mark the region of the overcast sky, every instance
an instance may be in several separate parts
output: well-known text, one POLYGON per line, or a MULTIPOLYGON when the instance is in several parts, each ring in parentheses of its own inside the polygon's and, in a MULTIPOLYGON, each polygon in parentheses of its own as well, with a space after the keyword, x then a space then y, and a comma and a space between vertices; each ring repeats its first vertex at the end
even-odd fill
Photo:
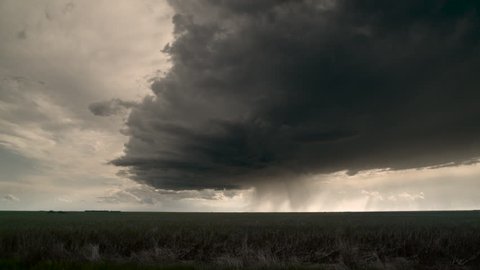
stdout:
POLYGON ((342 211, 480 209, 480 76, 480 3, 452 1, 343 1, 339 0, 297 1, 224 1, 84 0, 80 1, 44 0, 30 1, 2 0, 0 6, 0 210, 69 210, 102 209, 147 211, 342 211))

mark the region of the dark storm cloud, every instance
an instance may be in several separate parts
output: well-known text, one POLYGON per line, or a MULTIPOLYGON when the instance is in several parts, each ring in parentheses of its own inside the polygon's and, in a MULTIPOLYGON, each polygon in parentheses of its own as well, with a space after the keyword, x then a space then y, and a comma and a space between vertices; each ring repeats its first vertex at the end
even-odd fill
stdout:
POLYGON ((480 59, 479 1, 361 1, 171 1, 174 10, 175 40, 163 49, 171 58, 173 66, 163 78, 157 78, 150 86, 156 97, 147 97, 131 114, 128 121, 130 139, 124 156, 111 162, 116 165, 128 167, 131 178, 160 188, 179 189, 227 188, 247 187, 259 181, 273 181, 281 175, 295 180, 296 176, 312 173, 327 173, 344 170, 354 173, 360 170, 381 168, 402 169, 468 162, 480 155, 480 59))
POLYGON ((126 110, 131 108, 135 106, 136 104, 135 102, 131 102, 125 101, 118 99, 112 99, 108 101, 96 102, 89 105, 89 109, 94 115, 101 116, 110 116, 120 114, 125 112, 126 110))

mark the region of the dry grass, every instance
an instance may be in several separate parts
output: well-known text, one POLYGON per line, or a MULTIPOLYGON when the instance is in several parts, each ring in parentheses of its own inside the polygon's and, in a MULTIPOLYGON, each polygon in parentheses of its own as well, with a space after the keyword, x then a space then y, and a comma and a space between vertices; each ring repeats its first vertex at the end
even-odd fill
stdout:
POLYGON ((103 265, 101 263, 130 264, 146 267, 176 265, 180 264, 200 268, 243 269, 409 269, 480 269, 480 214, 476 212, 374 213, 288 214, 206 214, 154 213, 76 213, 0 212, 0 258, 35 265, 41 262, 78 262, 103 265))

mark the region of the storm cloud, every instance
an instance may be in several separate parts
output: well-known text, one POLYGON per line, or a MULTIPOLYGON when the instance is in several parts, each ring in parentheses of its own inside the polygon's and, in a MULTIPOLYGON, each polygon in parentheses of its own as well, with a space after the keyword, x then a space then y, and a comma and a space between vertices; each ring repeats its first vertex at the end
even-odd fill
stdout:
POLYGON ((170 1, 176 14, 173 18, 175 40, 162 49, 170 56, 172 67, 165 75, 154 79, 151 85, 152 95, 133 108, 127 123, 129 139, 124 155, 112 161, 114 165, 127 167, 131 179, 159 188, 175 190, 247 188, 263 181, 294 181, 303 175, 347 171, 351 174, 367 169, 385 169, 396 170, 431 166, 456 165, 475 162, 480 155, 480 58, 480 29, 478 1, 318 1, 170 1))

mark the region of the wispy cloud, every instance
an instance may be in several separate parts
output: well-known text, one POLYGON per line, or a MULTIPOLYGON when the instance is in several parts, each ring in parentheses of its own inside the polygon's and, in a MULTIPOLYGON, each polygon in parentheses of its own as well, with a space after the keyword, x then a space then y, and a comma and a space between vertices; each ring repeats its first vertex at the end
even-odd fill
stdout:
POLYGON ((21 200, 16 196, 11 194, 7 194, 3 196, 2 199, 4 201, 14 202, 18 202, 21 200))

